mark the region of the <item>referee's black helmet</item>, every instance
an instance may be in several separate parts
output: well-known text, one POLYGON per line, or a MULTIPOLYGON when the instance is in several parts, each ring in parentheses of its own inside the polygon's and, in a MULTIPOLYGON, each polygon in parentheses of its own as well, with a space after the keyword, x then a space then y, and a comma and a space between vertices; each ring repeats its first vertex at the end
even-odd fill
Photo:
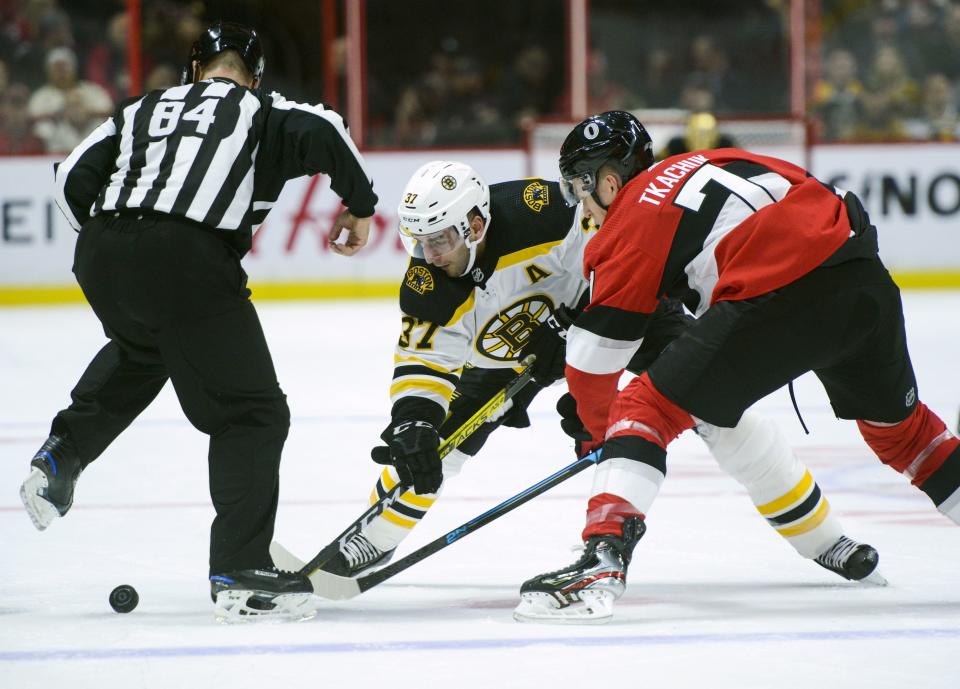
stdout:
POLYGON ((219 21, 206 28, 192 46, 188 62, 181 75, 181 83, 185 84, 191 82, 195 76, 192 67, 194 60, 201 66, 225 50, 236 50, 253 77, 255 84, 260 83, 264 69, 264 61, 262 45, 259 36, 253 28, 232 22, 219 21))

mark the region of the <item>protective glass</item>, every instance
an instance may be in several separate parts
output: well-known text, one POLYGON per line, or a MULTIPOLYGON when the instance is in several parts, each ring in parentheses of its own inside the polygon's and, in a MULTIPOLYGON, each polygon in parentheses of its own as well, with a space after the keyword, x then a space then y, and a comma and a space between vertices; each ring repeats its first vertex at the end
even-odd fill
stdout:
POLYGON ((400 230, 401 239, 408 253, 412 256, 433 261, 440 261, 466 244, 461 233, 454 226, 426 235, 413 235, 408 229, 401 225, 400 230))
POLYGON ((596 188, 596 175, 592 172, 583 172, 574 175, 564 176, 560 179, 559 185, 564 199, 568 206, 573 207, 579 204, 581 200, 591 195, 596 188))

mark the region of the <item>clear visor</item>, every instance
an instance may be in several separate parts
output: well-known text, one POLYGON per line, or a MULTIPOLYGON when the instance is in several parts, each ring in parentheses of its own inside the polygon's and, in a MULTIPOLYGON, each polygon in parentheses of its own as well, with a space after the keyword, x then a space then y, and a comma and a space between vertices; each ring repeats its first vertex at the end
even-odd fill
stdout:
POLYGON ((596 178, 594 173, 590 172, 583 172, 575 175, 565 176, 561 178, 559 183, 563 198, 567 205, 571 207, 578 205, 583 199, 591 195, 596 188, 596 178))
POLYGON ((456 251, 465 244, 462 234, 454 226, 426 235, 414 235, 406 228, 401 225, 400 230, 401 239, 408 253, 412 256, 432 260, 441 260, 449 254, 456 251))

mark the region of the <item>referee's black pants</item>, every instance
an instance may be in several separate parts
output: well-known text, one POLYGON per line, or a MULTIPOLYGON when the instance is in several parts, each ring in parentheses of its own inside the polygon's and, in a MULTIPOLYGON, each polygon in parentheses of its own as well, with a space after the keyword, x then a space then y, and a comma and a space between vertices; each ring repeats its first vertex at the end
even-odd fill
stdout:
POLYGON ((289 413, 255 309, 250 301, 238 255, 219 236, 200 225, 159 215, 135 216, 109 214, 90 219, 79 234, 73 272, 110 340, 91 362, 71 394, 73 403, 54 418, 53 433, 66 429, 74 440, 84 466, 94 460, 152 402, 169 377, 188 420, 209 437, 209 484, 216 515, 211 528, 210 574, 272 565, 268 550, 272 538, 278 498, 278 468, 289 425, 289 413))

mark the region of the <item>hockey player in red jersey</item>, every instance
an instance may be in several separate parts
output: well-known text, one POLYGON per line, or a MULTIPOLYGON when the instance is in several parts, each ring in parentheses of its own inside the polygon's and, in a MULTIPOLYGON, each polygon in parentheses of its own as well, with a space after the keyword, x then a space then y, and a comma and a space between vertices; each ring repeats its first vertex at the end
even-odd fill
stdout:
POLYGON ((590 303, 567 332, 566 377, 586 434, 583 449, 603 448, 603 462, 596 471, 611 475, 591 497, 587 509, 584 556, 571 566, 524 582, 518 615, 535 608, 542 617, 575 603, 600 599, 607 605, 624 591, 627 567, 666 467, 667 447, 680 433, 703 421, 721 427, 735 426, 748 406, 809 370, 819 376, 838 418, 855 420, 866 442, 883 463, 906 475, 950 519, 960 524, 960 442, 920 400, 907 347, 900 293, 878 256, 877 233, 855 195, 822 183, 805 170, 784 161, 730 148, 680 154, 652 166, 651 141, 642 125, 630 113, 614 111, 587 118, 573 129, 560 150, 561 186, 569 203, 578 204, 601 228, 584 253, 584 271, 591 283, 590 303), (642 342, 655 307, 663 296, 679 297, 698 317, 645 372, 618 391, 619 375, 642 342))

